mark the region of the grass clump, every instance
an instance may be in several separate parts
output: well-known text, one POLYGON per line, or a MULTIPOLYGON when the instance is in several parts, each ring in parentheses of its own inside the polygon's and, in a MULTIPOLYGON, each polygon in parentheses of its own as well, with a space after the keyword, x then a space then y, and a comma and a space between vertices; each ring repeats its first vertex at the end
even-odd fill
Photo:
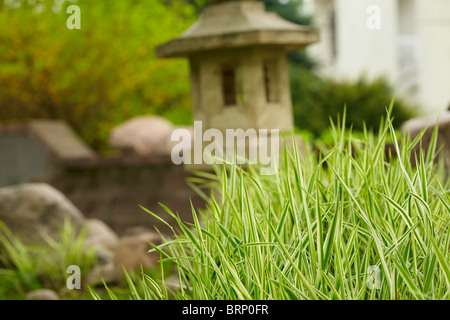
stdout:
POLYGON ((243 170, 234 165, 218 170, 216 175, 203 175, 214 187, 207 209, 199 216, 193 207, 194 224, 185 223, 169 209, 164 209, 177 220, 182 232, 155 249, 159 251, 163 261, 173 262, 178 272, 176 285, 142 279, 142 284, 157 294, 146 296, 156 299, 199 299, 203 300, 266 299, 400 299, 450 299, 450 235, 449 231, 450 211, 449 182, 442 167, 434 164, 435 144, 420 154, 417 167, 411 167, 410 154, 420 137, 412 141, 406 136, 398 143, 392 123, 384 120, 376 136, 366 130, 363 138, 354 138, 350 130, 345 129, 344 122, 332 125, 333 147, 320 146, 322 156, 316 157, 307 144, 305 154, 301 155, 295 150, 284 155, 277 175, 261 176, 256 169, 243 170), (393 140, 398 157, 389 159, 385 152, 386 139, 393 140))
POLYGON ((24 243, 18 236, 14 235, 4 223, 0 220, 0 283, 0 300, 24 299, 27 292, 44 288, 54 290, 64 299, 80 299, 89 297, 88 293, 78 290, 68 290, 66 284, 68 277, 67 268, 72 265, 80 266, 81 276, 87 275, 96 263, 94 248, 86 248, 85 243, 87 235, 87 228, 82 229, 79 233, 68 221, 61 226, 58 239, 54 239, 45 234, 41 234, 42 242, 33 244, 24 243))

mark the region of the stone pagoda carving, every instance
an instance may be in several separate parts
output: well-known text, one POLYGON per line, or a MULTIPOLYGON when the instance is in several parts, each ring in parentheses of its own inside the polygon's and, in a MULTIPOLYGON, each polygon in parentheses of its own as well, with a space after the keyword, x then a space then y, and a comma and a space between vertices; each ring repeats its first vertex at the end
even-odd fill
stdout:
POLYGON ((178 38, 157 47, 157 56, 162 58, 185 57, 189 59, 194 121, 202 121, 204 129, 212 128, 224 131, 228 129, 259 129, 290 131, 294 129, 292 107, 286 53, 302 48, 319 40, 319 34, 317 29, 292 23, 271 12, 266 12, 264 3, 251 0, 230 1, 210 0, 200 19, 178 38))

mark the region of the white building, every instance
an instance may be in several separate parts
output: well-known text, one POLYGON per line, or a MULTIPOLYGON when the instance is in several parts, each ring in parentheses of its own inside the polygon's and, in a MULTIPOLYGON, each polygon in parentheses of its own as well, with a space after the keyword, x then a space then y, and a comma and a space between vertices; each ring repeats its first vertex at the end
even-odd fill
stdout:
POLYGON ((321 63, 320 72, 333 78, 355 80, 365 73, 370 80, 381 75, 387 77, 397 90, 397 95, 408 99, 421 106, 420 113, 426 114, 444 111, 450 106, 450 0, 314 0, 313 16, 315 25, 321 29, 321 42, 309 47, 309 52, 321 63))

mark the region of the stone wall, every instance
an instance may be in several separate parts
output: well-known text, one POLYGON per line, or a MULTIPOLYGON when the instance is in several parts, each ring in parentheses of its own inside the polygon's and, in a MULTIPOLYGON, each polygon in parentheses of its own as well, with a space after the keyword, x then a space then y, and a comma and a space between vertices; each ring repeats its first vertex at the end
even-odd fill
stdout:
POLYGON ((189 174, 183 167, 174 165, 169 156, 127 156, 115 159, 99 157, 83 143, 64 122, 40 120, 30 122, 20 126, 0 127, 0 188, 31 182, 46 182, 62 192, 88 218, 98 218, 106 223, 120 235, 129 228, 144 227, 153 230, 155 225, 162 233, 172 233, 168 227, 141 209, 140 205, 159 215, 175 226, 175 222, 161 207, 158 203, 162 203, 174 212, 178 212, 183 220, 192 221, 190 197, 196 207, 201 207, 205 204, 186 182, 189 174))
POLYGON ((176 227, 175 220, 159 206, 159 202, 171 209, 174 213, 178 212, 183 221, 193 221, 190 206, 190 198, 197 209, 205 206, 203 200, 190 187, 185 180, 190 176, 183 168, 173 165, 168 158, 130 159, 108 159, 82 160, 65 163, 55 175, 45 181, 64 193, 84 214, 88 218, 96 218, 102 220, 120 235, 128 229, 135 227, 144 227, 153 230, 155 225, 162 233, 171 234, 171 229, 140 208, 139 204, 153 212, 176 227))
POLYGON ((26 182, 45 177, 51 174, 52 166, 50 156, 29 133, 25 127, 0 128, 0 187, 10 186, 26 182))

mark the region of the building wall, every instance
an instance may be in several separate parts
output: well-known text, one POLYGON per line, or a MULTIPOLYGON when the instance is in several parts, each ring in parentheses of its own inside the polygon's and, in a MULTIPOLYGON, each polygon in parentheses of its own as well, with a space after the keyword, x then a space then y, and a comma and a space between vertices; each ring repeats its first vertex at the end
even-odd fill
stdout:
POLYGON ((450 104, 450 0, 417 0, 417 6, 419 29, 418 31, 421 42, 421 53, 419 103, 427 107, 424 113, 429 113, 446 110, 450 104))
POLYGON ((336 0, 337 40, 337 57, 336 72, 340 77, 354 80, 360 77, 365 72, 370 80, 371 79, 384 75, 390 80, 394 82, 398 74, 396 57, 397 53, 396 41, 397 27, 394 21, 397 13, 396 8, 395 1, 389 0, 336 0), (381 29, 376 29, 372 30, 367 27, 367 21, 371 15, 367 13, 367 8, 373 5, 378 6, 381 10, 381 29))
POLYGON ((347 79, 354 80, 365 74, 371 79, 384 75, 394 82, 397 77, 397 52, 396 43, 397 27, 394 21, 397 13, 395 0, 315 0, 315 24, 320 28, 322 41, 309 49, 312 55, 322 63, 322 72, 337 79, 347 79), (367 26, 367 21, 370 15, 366 9, 373 5, 379 6, 381 10, 381 29, 370 30, 367 26), (333 10, 334 12, 334 24, 333 21, 333 10))
POLYGON ((313 24, 319 29, 320 35, 320 41, 309 46, 307 50, 316 61, 318 61, 320 65, 319 70, 320 73, 326 76, 333 76, 335 72, 334 68, 335 64, 335 50, 336 48, 334 26, 334 17, 335 7, 334 0, 315 0, 313 10, 313 24))
POLYGON ((308 51, 322 63, 320 73, 334 78, 354 80, 365 73, 370 80, 379 76, 385 76, 396 87, 397 95, 419 105, 419 113, 427 114, 446 110, 450 103, 450 1, 446 0, 315 0, 314 11, 315 23, 321 30, 322 42, 311 47, 308 51), (381 15, 381 29, 370 30, 367 26, 367 21, 371 15, 366 11, 372 5, 379 6, 381 15), (335 21, 333 27, 333 15, 335 21))

